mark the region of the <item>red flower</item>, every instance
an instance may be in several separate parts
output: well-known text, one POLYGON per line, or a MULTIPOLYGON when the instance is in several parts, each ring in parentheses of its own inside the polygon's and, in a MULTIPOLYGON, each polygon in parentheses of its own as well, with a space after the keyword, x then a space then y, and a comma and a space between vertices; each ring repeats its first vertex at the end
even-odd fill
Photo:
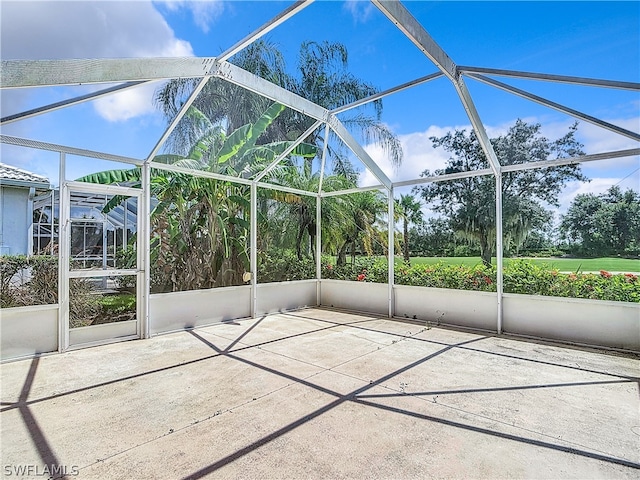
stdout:
POLYGON ((609 278, 613 275, 612 274, 604 270, 602 270, 601 269, 600 274, 603 278, 609 278))
POLYGON ((491 284, 493 283, 490 277, 486 276, 485 279, 485 280, 487 284, 491 284))
POLYGON ((329 263, 326 267, 328 270, 332 270, 333 268, 334 267, 330 264, 329 263))
POLYGON ((360 281, 364 281, 366 277, 366 275, 362 273, 357 276, 357 280, 360 281))

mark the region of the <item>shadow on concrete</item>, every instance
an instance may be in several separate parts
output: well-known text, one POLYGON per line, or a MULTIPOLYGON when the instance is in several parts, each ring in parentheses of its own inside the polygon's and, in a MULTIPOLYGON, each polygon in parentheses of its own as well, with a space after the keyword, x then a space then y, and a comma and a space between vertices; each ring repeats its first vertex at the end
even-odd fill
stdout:
MULTIPOLYGON (((60 462, 30 409, 30 405, 97 388, 205 361, 220 356, 231 359, 329 395, 336 398, 326 405, 278 429, 248 445, 185 477, 185 479, 198 479, 210 474, 318 417, 347 402, 352 402, 374 409, 379 409, 421 420, 526 444, 581 456, 633 468, 640 469, 640 464, 622 459, 554 443, 502 432, 420 413, 401 408, 375 403, 374 399, 398 397, 422 397, 432 395, 443 395, 574 387, 623 383, 638 382, 638 378, 619 375, 579 367, 484 350, 470 345, 491 337, 485 336, 462 342, 450 344, 403 334, 383 331, 361 325, 378 319, 370 319, 344 323, 298 315, 294 316, 330 324, 328 326, 277 338, 252 345, 239 346, 244 338, 267 317, 262 317, 253 325, 244 331, 223 349, 192 329, 186 332, 215 352, 200 358, 119 378, 32 400, 28 399, 38 367, 40 357, 34 356, 17 402, 3 402, 1 412, 17 408, 43 463, 49 466, 59 466, 60 462), (352 328, 437 345, 440 349, 375 380, 364 386, 345 394, 321 386, 302 378, 283 372, 235 355, 236 353, 339 327, 352 328), (561 383, 474 389, 446 390, 408 393, 396 392, 385 394, 366 394, 369 390, 452 349, 463 349, 485 354, 615 377, 617 380, 561 383)), ((62 475, 53 478, 68 478, 62 475)))
MULTIPOLYGON (((394 407, 382 405, 365 400, 367 398, 383 397, 388 395, 362 395, 367 391, 376 386, 380 385, 388 380, 454 348, 467 348, 466 345, 482 340, 488 337, 481 337, 470 340, 445 346, 441 349, 382 377, 362 387, 344 395, 296 377, 227 353, 227 357, 294 381, 300 384, 334 396, 337 398, 328 404, 271 433, 223 458, 185 477, 184 480, 194 480, 206 476, 299 427, 346 402, 353 402, 373 408, 377 408, 452 427, 465 429, 474 432, 568 453, 579 455, 590 458, 640 469, 640 464, 609 456, 577 449, 561 445, 510 434, 418 413, 394 407)), ((619 383, 628 383, 633 380, 622 380, 620 381, 590 382, 575 382, 564 384, 540 385, 491 389, 463 390, 437 392, 442 394, 455 393, 471 393, 485 391, 513 390, 539 388, 576 387, 574 386, 619 383)), ((191 334, 216 351, 222 353, 226 353, 196 333, 191 330, 191 334)), ((387 396, 408 396, 404 392, 387 396)), ((410 394, 418 396, 422 394, 410 394)))
MULTIPOLYGON (((29 407, 27 401, 37 370, 40 359, 38 355, 32 359, 31 364, 23 385, 17 402, 11 405, 13 408, 17 408, 42 461, 43 465, 48 467, 51 470, 57 471, 62 470, 62 465, 57 457, 29 407)), ((67 478, 64 474, 56 478, 67 478)))

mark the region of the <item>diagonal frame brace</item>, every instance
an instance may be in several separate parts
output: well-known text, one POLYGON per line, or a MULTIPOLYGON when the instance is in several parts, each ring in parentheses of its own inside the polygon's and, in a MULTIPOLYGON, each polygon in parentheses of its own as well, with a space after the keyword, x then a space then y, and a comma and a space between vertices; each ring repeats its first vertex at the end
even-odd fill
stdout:
POLYGON ((272 100, 306 115, 316 120, 327 121, 329 114, 328 109, 324 108, 305 98, 226 61, 218 61, 214 66, 211 73, 215 76, 272 100))
POLYGON ((403 32, 406 37, 424 53, 453 84, 476 134, 492 170, 496 176, 500 175, 500 164, 469 92, 457 66, 444 50, 440 47, 424 28, 400 2, 384 0, 372 0, 376 7, 403 32))
POLYGON ((261 171, 254 179, 255 182, 259 182, 263 178, 271 171, 285 158, 312 133, 323 123, 318 120, 308 129, 295 141, 283 152, 274 159, 271 164, 261 171))
POLYGON ((347 146, 362 162, 378 180, 389 190, 392 188, 392 183, 390 179, 381 169, 378 165, 355 139, 338 118, 334 115, 330 115, 328 123, 331 128, 336 134, 347 146))
POLYGON ((470 73, 469 77, 486 84, 508 92, 526 99, 569 115, 573 117, 595 125, 636 141, 640 141, 640 135, 636 133, 617 126, 605 121, 596 118, 547 99, 485 76, 480 74, 470 73))
POLYGON ((115 92, 119 92, 147 83, 146 81, 135 81, 128 82, 94 92, 53 103, 4 117, 0 119, 0 125, 3 125, 37 116, 49 112, 61 109, 88 101, 95 100, 111 94, 115 92))

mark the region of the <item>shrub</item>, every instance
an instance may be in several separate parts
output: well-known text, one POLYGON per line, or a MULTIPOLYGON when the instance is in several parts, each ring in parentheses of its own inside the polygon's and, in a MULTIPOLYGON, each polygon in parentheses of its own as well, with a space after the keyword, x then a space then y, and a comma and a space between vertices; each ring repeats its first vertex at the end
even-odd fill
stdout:
POLYGON ((262 283, 276 282, 297 280, 312 279, 316 277, 316 267, 314 259, 304 257, 303 260, 298 260, 295 253, 290 250, 283 250, 272 252, 262 253, 259 258, 258 273, 258 281, 262 283))
MULTIPOLYGON (((612 274, 603 270, 598 274, 572 274, 560 273, 549 266, 539 266, 525 260, 513 260, 503 270, 504 293, 509 293, 631 302, 640 302, 640 281, 635 274, 612 274)), ((395 269, 395 283, 404 285, 492 292, 496 292, 496 266, 486 267, 481 264, 474 266, 438 264, 431 265, 421 264, 412 266, 399 264, 395 269)), ((360 258, 353 264, 336 267, 328 256, 323 259, 322 278, 387 283, 387 259, 360 258)))
POLYGON ((495 267, 486 267, 481 264, 471 267, 460 265, 446 265, 442 263, 432 265, 424 265, 404 266, 396 267, 395 272, 395 280, 397 284, 442 288, 483 291, 496 291, 496 274, 495 267))
MULTIPOLYGON (((0 303, 3 308, 37 305, 54 304, 58 302, 58 258, 54 256, 1 256, 0 261, 0 303)), ((93 288, 89 281, 85 279, 70 279, 70 324, 71 328, 90 324, 100 311, 99 297, 92 294, 93 288)))
POLYGON ((54 304, 58 302, 58 266, 57 257, 47 256, 1 256, 0 261, 0 307, 5 308, 33 305, 54 304))
POLYGON ((388 275, 387 262, 385 258, 367 257, 357 257, 355 263, 349 263, 339 266, 335 265, 333 257, 323 256, 322 263, 322 278, 329 279, 335 279, 357 281, 364 281, 378 283, 386 283, 388 280, 388 275))
POLYGON ((518 260, 510 263, 504 271, 504 291, 508 293, 518 293, 562 297, 633 302, 640 302, 640 282, 637 276, 632 274, 612 274, 603 270, 598 274, 560 273, 556 270, 546 265, 538 266, 523 260, 518 260))

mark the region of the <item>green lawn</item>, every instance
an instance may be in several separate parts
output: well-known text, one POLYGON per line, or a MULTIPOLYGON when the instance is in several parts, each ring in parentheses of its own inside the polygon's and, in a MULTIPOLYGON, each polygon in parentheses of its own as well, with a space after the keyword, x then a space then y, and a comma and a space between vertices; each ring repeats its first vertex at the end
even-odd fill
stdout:
MULTIPOLYGON (((528 260, 538 265, 545 264, 564 272, 587 272, 604 270, 612 272, 631 272, 635 273, 640 272, 640 260, 636 260, 617 258, 591 258, 587 259, 573 258, 537 258, 528 260)), ((463 264, 469 266, 473 266, 481 263, 480 257, 414 257, 410 259, 412 265, 421 264, 435 264, 441 262, 447 264, 463 264)), ((402 259, 397 257, 396 264, 402 264, 402 259)), ((508 258, 504 258, 505 265, 513 259, 508 258)), ((492 262, 495 264, 495 257, 492 262)))

